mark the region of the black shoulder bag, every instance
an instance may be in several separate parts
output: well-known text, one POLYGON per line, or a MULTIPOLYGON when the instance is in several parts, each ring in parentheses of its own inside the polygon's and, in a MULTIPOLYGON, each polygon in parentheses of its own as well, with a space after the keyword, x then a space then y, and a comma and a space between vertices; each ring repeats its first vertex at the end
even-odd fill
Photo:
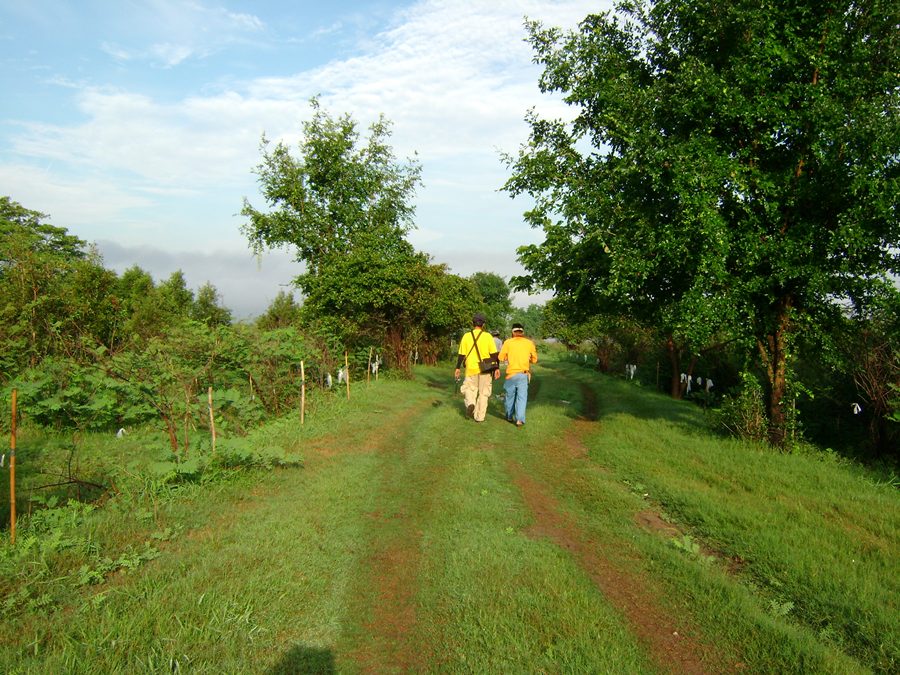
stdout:
POLYGON ((473 330, 472 332, 474 344, 473 345, 479 360, 479 369, 482 374, 491 373, 496 369, 498 365, 496 361, 489 356, 488 358, 482 358, 480 355, 480 350, 478 349, 477 340, 473 330))

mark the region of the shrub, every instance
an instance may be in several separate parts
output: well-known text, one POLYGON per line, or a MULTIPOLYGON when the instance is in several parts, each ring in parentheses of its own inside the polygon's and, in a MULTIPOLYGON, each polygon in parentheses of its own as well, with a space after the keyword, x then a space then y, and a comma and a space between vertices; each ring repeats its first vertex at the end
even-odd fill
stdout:
POLYGON ((716 426, 734 436, 748 440, 763 441, 767 439, 768 428, 764 405, 763 389, 758 379, 751 373, 745 371, 740 374, 740 385, 723 397, 721 406, 715 413, 716 426))

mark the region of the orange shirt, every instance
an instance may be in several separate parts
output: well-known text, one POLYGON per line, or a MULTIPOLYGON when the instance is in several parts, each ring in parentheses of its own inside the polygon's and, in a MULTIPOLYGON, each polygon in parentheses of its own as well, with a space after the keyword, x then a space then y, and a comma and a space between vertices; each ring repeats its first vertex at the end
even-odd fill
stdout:
POLYGON ((506 373, 506 379, 518 373, 528 372, 532 363, 537 363, 538 359, 535 344, 529 339, 522 336, 513 336, 505 341, 499 355, 500 361, 508 361, 506 373))

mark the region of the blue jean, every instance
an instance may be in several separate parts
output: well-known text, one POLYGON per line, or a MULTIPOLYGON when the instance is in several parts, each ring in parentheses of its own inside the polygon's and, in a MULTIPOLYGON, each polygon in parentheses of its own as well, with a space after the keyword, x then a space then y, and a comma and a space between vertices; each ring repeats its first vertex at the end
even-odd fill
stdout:
POLYGON ((504 386, 505 392, 505 397, 506 417, 510 420, 514 419, 518 422, 525 423, 528 392, 528 375, 525 373, 518 373, 505 380, 504 386))

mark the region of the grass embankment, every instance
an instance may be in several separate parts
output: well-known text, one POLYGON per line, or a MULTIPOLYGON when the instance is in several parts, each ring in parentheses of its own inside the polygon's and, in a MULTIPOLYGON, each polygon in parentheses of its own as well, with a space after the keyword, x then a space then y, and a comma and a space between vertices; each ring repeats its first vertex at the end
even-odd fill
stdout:
MULTIPOLYGON (((461 401, 444 370, 419 369, 416 381, 358 384, 349 403, 338 399, 301 428, 293 420, 271 425, 252 436, 260 444, 281 446, 304 459, 303 467, 244 473, 238 480, 186 487, 133 511, 113 508, 115 499, 84 522, 102 548, 139 550, 149 538, 160 552, 131 572, 126 565, 95 585, 75 586, 78 569, 54 559, 55 584, 71 582, 69 592, 26 611, 9 610, 3 619, 0 667, 4 672, 126 672, 183 668, 196 672, 387 672, 440 670, 454 672, 889 672, 898 668, 898 495, 893 488, 875 484, 864 471, 823 456, 786 455, 714 436, 705 430, 702 411, 572 365, 550 361, 539 368, 524 430, 505 423, 496 400, 483 425, 463 418, 461 401)), ((130 438, 116 451, 140 453, 139 443, 130 438)))

